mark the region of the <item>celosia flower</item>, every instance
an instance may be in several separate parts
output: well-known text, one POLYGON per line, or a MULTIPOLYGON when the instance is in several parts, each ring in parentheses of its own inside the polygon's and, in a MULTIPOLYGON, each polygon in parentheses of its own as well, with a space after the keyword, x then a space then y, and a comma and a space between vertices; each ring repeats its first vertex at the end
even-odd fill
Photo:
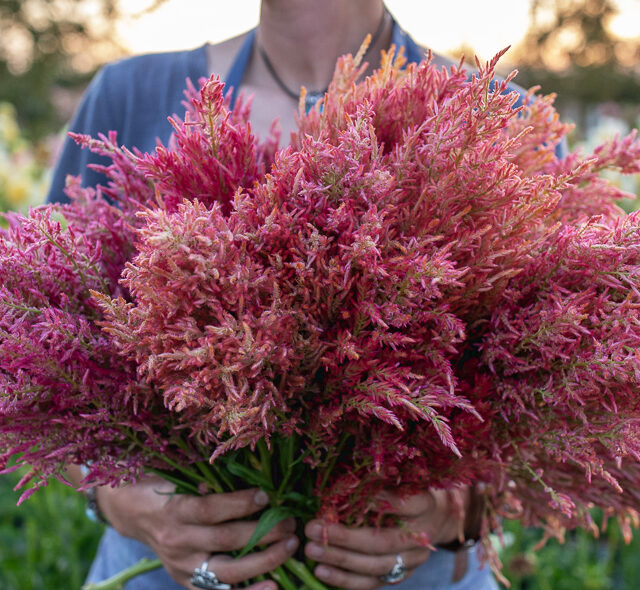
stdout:
POLYGON ((640 301, 638 278, 640 269, 640 225, 637 213, 606 226, 593 220, 582 225, 564 226, 549 234, 533 253, 529 263, 504 293, 493 314, 482 345, 482 357, 494 379, 496 409, 504 422, 511 426, 498 436, 505 458, 512 456, 507 471, 529 501, 525 507, 529 519, 539 522, 547 519, 544 497, 548 495, 558 510, 553 517, 568 526, 583 524, 592 503, 624 514, 626 507, 637 507, 636 492, 639 483, 636 464, 640 457, 639 404, 637 394, 640 383, 640 328, 637 317, 640 301), (620 468, 623 461, 630 467, 625 474, 620 468))
POLYGON ((145 423, 148 417, 143 400, 146 395, 135 381, 135 367, 119 358, 112 344, 94 323, 99 314, 88 289, 117 293, 118 269, 112 268, 115 242, 109 243, 113 231, 117 237, 119 212, 106 204, 94 202, 85 211, 92 216, 85 226, 88 234, 78 233, 73 225, 65 226, 52 217, 56 210, 45 208, 34 210, 29 219, 12 218, 12 224, 0 243, 0 267, 4 281, 0 290, 0 414, 0 432, 3 468, 12 455, 22 452, 21 461, 30 464, 34 470, 26 477, 38 476, 40 486, 50 474, 59 476, 66 461, 94 463, 94 477, 99 475, 114 483, 123 478, 137 477, 143 467, 142 448, 131 451, 127 431, 139 431, 140 442, 158 450, 164 449, 165 441, 152 434, 145 423))

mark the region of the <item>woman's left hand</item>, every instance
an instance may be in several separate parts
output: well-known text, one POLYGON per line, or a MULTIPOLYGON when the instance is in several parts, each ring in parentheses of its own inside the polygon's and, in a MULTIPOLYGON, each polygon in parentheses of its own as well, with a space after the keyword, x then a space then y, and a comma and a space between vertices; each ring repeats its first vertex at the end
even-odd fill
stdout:
MULTIPOLYGON (((400 526, 384 528, 366 527, 351 528, 338 524, 327 525, 319 520, 310 521, 304 531, 309 540, 305 547, 305 554, 318 563, 314 571, 318 579, 333 586, 354 590, 371 590, 387 585, 380 577, 390 573, 400 554, 407 570, 405 579, 411 576, 415 569, 429 559, 430 550, 425 544, 425 540, 434 545, 451 541, 457 538, 461 523, 451 502, 451 494, 443 490, 431 490, 424 493, 404 498, 385 492, 384 499, 393 507, 388 511, 398 516, 401 522, 400 526)), ((458 493, 466 494, 466 489, 458 493)))

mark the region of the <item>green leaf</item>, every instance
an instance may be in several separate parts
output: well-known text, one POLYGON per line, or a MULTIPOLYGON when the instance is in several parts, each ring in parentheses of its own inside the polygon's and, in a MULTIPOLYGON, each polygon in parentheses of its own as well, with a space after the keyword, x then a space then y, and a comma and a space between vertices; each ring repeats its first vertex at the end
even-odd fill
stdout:
POLYGON ((297 506, 303 507, 309 510, 317 509, 317 504, 318 502, 316 498, 307 496, 295 491, 291 491, 281 496, 281 498, 285 500, 289 500, 297 506))
POLYGON ((292 435, 282 440, 276 441, 276 443, 280 448, 279 460, 280 464, 280 472, 283 479, 287 479, 290 474, 293 464, 294 451, 298 441, 296 435, 292 435))
POLYGON ((288 518, 295 516, 295 511, 289 507, 281 506, 277 506, 266 510, 261 516, 258 522, 255 530, 248 543, 236 557, 242 557, 252 550, 266 534, 276 526, 280 522, 288 518))
POLYGON ((228 461, 226 464, 228 471, 250 485, 259 487, 266 491, 275 491, 272 482, 262 473, 234 461, 228 461))

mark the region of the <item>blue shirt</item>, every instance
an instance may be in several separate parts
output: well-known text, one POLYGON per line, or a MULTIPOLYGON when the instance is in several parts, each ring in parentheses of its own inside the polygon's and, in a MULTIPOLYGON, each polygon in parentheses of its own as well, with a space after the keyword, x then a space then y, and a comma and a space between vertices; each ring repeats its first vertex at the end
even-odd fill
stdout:
MULTIPOLYGON (((184 112, 183 100, 187 77, 196 82, 208 73, 206 50, 206 45, 195 50, 136 56, 107 65, 95 76, 84 95, 83 99, 69 126, 70 131, 95 137, 100 133, 106 134, 111 130, 117 130, 118 143, 131 148, 135 146, 143 152, 153 152, 158 138, 166 144, 173 130, 166 118, 171 115, 184 112)), ((94 186, 105 181, 104 175, 87 168, 88 164, 109 164, 110 160, 83 149, 67 137, 55 168, 46 202, 69 202, 63 191, 67 174, 82 175, 82 186, 94 186)))
MULTIPOLYGON (((121 60, 103 67, 90 84, 69 126, 71 131, 96 137, 100 133, 106 134, 111 130, 118 130, 118 143, 129 148, 137 147, 143 152, 153 152, 158 139, 166 144, 173 130, 167 119, 171 115, 184 113, 184 92, 187 77, 194 82, 209 76, 206 45, 194 50, 142 55, 121 60)), ((109 164, 110 160, 83 149, 67 136, 55 168, 46 202, 69 202, 63 191, 67 175, 81 175, 83 186, 95 186, 106 181, 104 175, 88 168, 88 164, 109 164)), ((252 50, 255 31, 251 31, 225 78, 225 90, 239 87, 252 50)), ((424 58, 424 50, 415 43, 407 33, 394 23, 392 42, 398 48, 403 47, 408 61, 417 63, 424 58)), ((510 89, 522 92, 521 88, 511 84, 510 89)))
MULTIPOLYGON (((159 139, 166 144, 173 130, 167 119, 170 115, 184 113, 184 92, 187 77, 195 83, 203 77, 208 77, 207 45, 194 50, 142 55, 121 60, 103 67, 90 84, 69 126, 70 131, 95 137, 100 133, 106 134, 111 130, 118 130, 118 144, 131 148, 136 147, 143 152, 153 152, 159 139)), ((63 191, 67 174, 82 175, 82 186, 94 186, 105 181, 104 175, 86 168, 88 164, 110 164, 110 159, 95 155, 87 149, 81 149, 70 138, 66 138, 52 177, 47 202, 69 202, 63 191)), ((225 79, 226 89, 239 86, 252 49, 255 30, 251 31, 225 79)), ((410 62, 419 62, 424 56, 423 50, 399 27, 395 24, 392 41, 398 47, 404 47, 405 55, 410 62)))

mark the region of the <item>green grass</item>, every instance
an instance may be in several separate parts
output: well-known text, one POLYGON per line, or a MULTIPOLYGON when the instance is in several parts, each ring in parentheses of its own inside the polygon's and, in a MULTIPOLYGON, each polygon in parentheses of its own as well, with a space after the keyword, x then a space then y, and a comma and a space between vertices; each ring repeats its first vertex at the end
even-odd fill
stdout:
POLYGON ((83 582, 96 549, 103 528, 86 517, 84 510, 84 499, 77 493, 58 482, 53 482, 46 488, 39 491, 19 507, 15 506, 20 494, 12 489, 19 478, 18 474, 0 475, 0 589, 5 590, 79 590, 83 582))
MULTIPOLYGON (((20 494, 12 489, 19 478, 18 474, 0 475, 0 590, 79 590, 90 565, 102 530, 101 526, 88 520, 84 512, 84 500, 79 494, 57 482, 38 492, 19 507, 15 505, 20 494)), ((564 546, 553 540, 534 554, 532 549, 541 537, 540 531, 522 528, 517 522, 506 522, 505 526, 507 545, 501 552, 505 574, 511 582, 511 590, 636 590, 640 579, 640 533, 629 546, 624 544, 618 527, 612 522, 606 532, 597 540, 582 532, 569 533, 564 546)))
POLYGON ((625 545, 618 525, 612 521, 598 540, 582 531, 575 531, 568 533, 564 545, 552 539, 546 546, 534 553, 533 548, 542 536, 541 532, 533 529, 525 529, 516 522, 507 522, 505 526, 507 546, 500 552, 504 566, 504 573, 511 583, 511 590, 574 590, 578 588, 585 590, 637 590, 640 577, 640 530, 629 545, 625 545))

